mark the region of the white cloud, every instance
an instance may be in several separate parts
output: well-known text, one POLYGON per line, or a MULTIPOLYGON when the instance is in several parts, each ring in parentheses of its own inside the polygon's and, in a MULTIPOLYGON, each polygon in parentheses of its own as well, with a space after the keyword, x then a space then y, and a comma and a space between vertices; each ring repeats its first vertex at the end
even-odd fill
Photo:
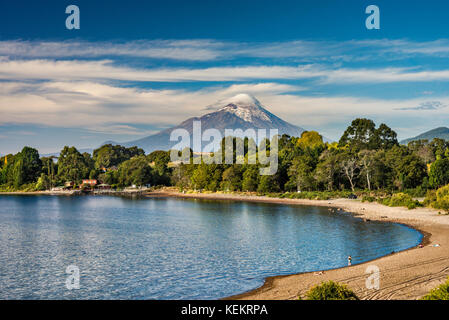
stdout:
POLYGON ((318 65, 280 66, 247 66, 225 67, 194 68, 137 69, 113 65, 111 60, 90 61, 66 60, 62 61, 44 60, 13 60, 5 59, 0 61, 0 79, 7 80, 50 80, 59 81, 80 80, 84 81, 99 80, 170 82, 195 81, 234 81, 280 79, 318 79, 323 83, 333 84, 350 83, 379 83, 449 81, 449 70, 419 70, 408 68, 383 68, 373 69, 361 68, 357 69, 345 68, 330 68, 318 65))
POLYGON ((421 42, 398 39, 359 40, 337 41, 314 41, 298 40, 278 42, 243 42, 221 41, 209 39, 190 39, 186 40, 154 40, 118 41, 105 41, 93 42, 76 40, 58 41, 34 41, 14 40, 0 41, 0 55, 21 58, 94 58, 112 56, 181 60, 188 61, 208 61, 220 59, 231 59, 239 57, 284 58, 299 58, 314 61, 328 60, 333 61, 343 60, 342 61, 390 59, 403 59, 411 55, 438 56, 449 56, 449 39, 443 39, 421 42))
POLYGON ((40 124, 48 126, 80 127, 99 132, 120 132, 124 134, 139 134, 138 130, 130 125, 112 125, 118 123, 169 126, 193 116, 200 115, 204 112, 205 107, 217 101, 239 92, 274 94, 299 90, 299 87, 275 83, 265 83, 232 85, 228 87, 217 87, 195 91, 173 90, 147 90, 119 87, 106 84, 91 82, 64 82, 22 83, 14 82, 7 85, 0 90, 0 111, 2 115, 0 123, 25 123, 40 124))
POLYGON ((0 41, 0 55, 6 56, 28 58, 57 58, 84 57, 93 58, 107 56, 117 56, 149 58, 164 59, 202 61, 213 60, 217 58, 220 54, 217 50, 221 48, 222 44, 218 42, 210 40, 157 40, 149 41, 145 40, 125 42, 99 42, 77 41, 31 41, 12 40, 8 41, 0 41))
MULTIPOLYGON (((94 82, 44 82, 31 84, 10 83, 7 89, 0 90, 0 124, 9 123, 34 124, 58 127, 85 129, 94 132, 129 135, 148 135, 155 132, 139 130, 139 125, 150 125, 162 128, 172 126, 190 117, 205 114, 204 108, 218 101, 240 92, 246 92, 256 94, 258 98, 271 112, 292 123, 310 129, 318 129, 330 138, 338 136, 354 117, 367 117, 383 122, 394 124, 406 121, 427 121, 429 125, 443 119, 449 118, 449 111, 445 109, 438 110, 438 120, 426 110, 397 110, 415 107, 429 102, 424 99, 391 100, 350 97, 312 97, 298 94, 298 87, 276 83, 242 84, 209 88, 195 91, 173 90, 147 90, 120 87, 94 82)), ((449 97, 435 97, 441 104, 449 105, 449 97)))

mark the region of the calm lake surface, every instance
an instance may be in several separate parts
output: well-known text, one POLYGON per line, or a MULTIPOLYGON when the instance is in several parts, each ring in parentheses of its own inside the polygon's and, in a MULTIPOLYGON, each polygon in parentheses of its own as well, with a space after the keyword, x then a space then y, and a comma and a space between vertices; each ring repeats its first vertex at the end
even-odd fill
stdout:
POLYGON ((348 254, 352 256, 355 264, 418 245, 422 236, 418 231, 398 224, 362 221, 346 213, 329 208, 225 201, 129 198, 94 196, 0 196, 0 299, 214 299, 244 292, 262 285, 265 277, 346 266, 348 254), (80 271, 80 290, 66 289, 66 267, 76 265, 80 271))

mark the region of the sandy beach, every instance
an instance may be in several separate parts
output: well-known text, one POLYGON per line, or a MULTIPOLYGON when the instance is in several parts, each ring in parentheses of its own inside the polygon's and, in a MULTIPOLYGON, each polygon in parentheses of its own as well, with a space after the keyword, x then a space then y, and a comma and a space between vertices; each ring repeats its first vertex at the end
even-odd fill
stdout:
POLYGON ((361 299, 387 300, 394 299, 405 300, 418 299, 446 280, 449 275, 449 215, 439 214, 437 210, 426 208, 420 208, 409 210, 403 207, 389 207, 376 203, 370 203, 346 199, 324 200, 285 199, 266 197, 211 193, 189 193, 185 194, 172 191, 157 191, 147 195, 151 197, 172 197, 263 202, 298 205, 326 206, 340 209, 354 214, 362 219, 366 219, 402 223, 419 230, 423 233, 422 247, 418 247, 385 256, 375 260, 359 264, 355 261, 353 266, 318 272, 320 271, 284 276, 276 276, 267 278, 264 285, 254 290, 230 297, 228 299, 242 299, 253 300, 298 299, 299 296, 303 297, 309 288, 324 281, 332 280, 347 284, 361 299), (369 265, 376 265, 380 270, 380 290, 367 289, 365 284, 368 276, 366 270, 369 265))

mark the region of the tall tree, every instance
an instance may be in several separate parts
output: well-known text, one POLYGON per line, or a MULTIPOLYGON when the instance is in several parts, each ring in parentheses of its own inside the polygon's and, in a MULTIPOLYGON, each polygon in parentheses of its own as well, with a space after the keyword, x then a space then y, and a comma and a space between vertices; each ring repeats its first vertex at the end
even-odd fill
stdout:
POLYGON ((396 132, 394 131, 389 127, 385 124, 382 123, 376 130, 370 146, 371 148, 380 149, 389 149, 396 145, 398 145, 397 136, 396 132))
POLYGON ((348 152, 341 155, 339 158, 340 165, 342 172, 349 182, 351 187, 351 189, 354 193, 355 189, 355 179, 357 175, 357 170, 359 169, 359 165, 358 160, 355 155, 352 154, 348 152))
POLYGON ((75 147, 71 147, 65 146, 61 152, 58 161, 58 178, 63 182, 68 181, 72 181, 76 183, 80 183, 82 179, 88 178, 90 171, 89 165, 86 162, 85 158, 75 147))
POLYGON ((375 138, 376 131, 375 124, 372 120, 367 119, 363 118, 359 118, 352 121, 351 125, 346 129, 339 141, 339 146, 342 147, 348 144, 353 150, 358 151, 364 149, 369 149, 375 138))
POLYGON ((98 169, 104 168, 102 167, 109 168, 115 166, 117 166, 121 163, 132 158, 132 157, 144 155, 143 149, 136 147, 127 148, 123 146, 119 145, 106 144, 97 149, 93 150, 93 159, 95 162, 95 167, 98 169))
POLYGON ((368 190, 371 190, 371 185, 372 175, 374 170, 374 166, 376 151, 372 150, 362 150, 359 155, 360 160, 361 172, 364 176, 367 184, 368 190))
POLYGON ((295 158, 292 163, 288 170, 288 174, 290 178, 289 182, 292 185, 294 185, 297 191, 311 190, 314 186, 313 169, 314 171, 313 164, 313 160, 310 156, 304 155, 295 158))
POLYGON ((145 156, 141 155, 142 156, 136 156, 120 164, 118 171, 118 184, 121 186, 126 187, 131 185, 142 186, 153 183, 153 171, 150 164, 145 156))
POLYGON ((256 191, 257 189, 259 177, 259 170, 257 165, 247 165, 245 170, 243 174, 242 186, 242 190, 245 191, 256 191))
POLYGON ((36 149, 29 147, 24 147, 20 153, 16 157, 16 161, 22 163, 17 167, 21 167, 21 173, 17 173, 21 175, 20 179, 22 184, 36 182, 41 172, 42 167, 42 163, 40 159, 38 151, 36 149))
POLYGON ((447 184, 449 184, 449 160, 448 158, 444 158, 442 159, 437 159, 430 167, 429 178, 429 182, 430 186, 434 188, 438 188, 443 186, 447 184))
POLYGON ((336 151, 331 150, 327 149, 321 154, 319 160, 321 161, 317 165, 315 171, 315 178, 318 183, 324 184, 326 189, 330 191, 334 189, 337 171, 338 169, 338 161, 336 151))

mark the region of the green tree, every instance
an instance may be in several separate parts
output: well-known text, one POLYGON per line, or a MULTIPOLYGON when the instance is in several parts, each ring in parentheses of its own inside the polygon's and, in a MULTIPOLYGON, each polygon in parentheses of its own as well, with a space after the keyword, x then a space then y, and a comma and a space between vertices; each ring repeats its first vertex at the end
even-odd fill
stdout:
POLYGON ((57 179, 57 165, 54 160, 58 158, 51 156, 49 157, 43 157, 41 158, 42 164, 42 171, 41 178, 45 180, 43 181, 48 181, 48 187, 45 183, 46 189, 50 189, 54 187, 56 185, 57 179), (47 177, 43 177, 42 175, 43 174, 47 177))
POLYGON ((326 189, 331 191, 334 189, 335 183, 337 179, 337 174, 339 169, 338 164, 337 152, 330 150, 325 150, 320 156, 319 160, 320 160, 316 167, 314 176, 318 184, 324 185, 326 189))
POLYGON ((222 177, 222 181, 221 186, 224 191, 234 191, 241 190, 242 186, 242 165, 240 165, 234 164, 229 167, 223 171, 222 177))
POLYGON ((76 183, 80 183, 82 179, 88 178, 90 171, 89 165, 86 161, 85 157, 74 147, 65 146, 61 152, 58 161, 58 176, 59 180, 63 182, 68 181, 72 181, 76 183))
POLYGON ((389 149, 398 144, 396 131, 395 132, 385 124, 381 124, 377 130, 375 124, 371 119, 358 118, 353 120, 350 126, 345 131, 340 139, 339 144, 340 148, 346 145, 349 145, 351 149, 356 152, 366 149, 389 149))
POLYGON ((359 154, 360 164, 361 170, 360 174, 364 177, 367 185, 368 190, 371 190, 372 181, 372 177, 374 173, 375 167, 376 155, 376 151, 372 150, 362 150, 359 154))
POLYGON ((411 154, 404 157, 400 162, 398 167, 396 176, 399 177, 403 184, 403 187, 408 188, 415 188, 422 184, 424 179, 427 175, 426 170, 426 166, 418 156, 411 154))
POLYGON ((435 161, 430 167, 429 178, 429 183, 431 187, 436 188, 449 184, 449 159, 447 158, 440 158, 435 161))
POLYGON ((182 191, 190 186, 191 182, 190 177, 191 175, 192 165, 180 164, 174 168, 172 172, 171 179, 171 183, 176 186, 182 191))
POLYGON ((20 184, 24 184, 36 182, 41 172, 42 167, 42 163, 37 150, 33 148, 28 147, 24 147, 21 152, 17 154, 15 158, 17 163, 16 171, 17 179, 15 182, 16 188, 20 185, 16 185, 16 183, 20 181, 20 184))
POLYGON ((135 156, 140 156, 144 155, 143 149, 136 147, 127 148, 123 146, 119 145, 106 144, 97 149, 93 150, 93 160, 95 164, 95 168, 100 169, 104 167, 108 168, 116 166, 125 161, 130 159, 135 156))
POLYGON ((154 151, 147 156, 148 160, 151 162, 159 162, 167 164, 170 162, 170 152, 166 151, 156 150, 158 151, 154 151))
POLYGON ((148 161, 153 164, 153 166, 155 177, 155 184, 160 185, 169 185, 170 181, 170 176, 171 170, 167 167, 170 160, 170 153, 165 151, 155 151, 147 156, 148 161))
POLYGON ((242 188, 243 191, 248 191, 252 192, 257 190, 259 177, 259 169, 257 165, 248 165, 243 173, 242 188))
POLYGON ((276 175, 263 175, 260 177, 260 181, 257 190, 257 192, 262 193, 280 192, 280 187, 276 175))
POLYGON ((12 171, 12 182, 13 186, 17 189, 22 185, 25 183, 24 168, 23 160, 19 158, 14 163, 14 165, 12 171))
POLYGON ((193 187, 197 190, 200 190, 205 189, 206 185, 207 185, 209 176, 208 175, 208 169, 206 164, 202 163, 202 164, 197 165, 195 169, 192 174, 191 179, 193 187))
POLYGON ((338 159, 342 174, 344 175, 350 184, 351 189, 354 193, 355 190, 356 182, 356 180, 359 170, 359 162, 356 156, 350 152, 345 152, 341 154, 340 154, 338 159))
POLYGON ((340 139, 339 144, 340 148, 348 144, 353 150, 357 151, 370 148, 376 138, 375 136, 376 132, 375 123, 371 120, 362 118, 358 118, 353 120, 351 124, 345 131, 340 139))
POLYGON ((150 165, 150 164, 145 156, 141 155, 142 156, 136 156, 120 164, 117 175, 118 184, 123 187, 126 187, 132 185, 140 186, 144 186, 148 184, 153 184, 153 170, 150 165))
POLYGON ((371 148, 380 149, 389 149, 393 147, 398 145, 397 136, 396 132, 386 125, 382 123, 379 127, 375 132, 372 142, 371 148))
POLYGON ((288 169, 289 181, 289 185, 294 186, 297 191, 311 190, 314 186, 315 183, 313 175, 314 165, 313 160, 310 156, 304 155, 295 158, 292 162, 288 169))
POLYGON ((218 164, 209 164, 208 167, 208 177, 209 175, 207 186, 206 184, 206 189, 210 191, 216 192, 220 188, 223 171, 223 166, 218 164))
POLYGON ((301 135, 301 136, 297 141, 297 146, 303 149, 311 148, 312 149, 322 147, 324 147, 324 144, 322 136, 319 133, 315 131, 304 131, 301 135))

